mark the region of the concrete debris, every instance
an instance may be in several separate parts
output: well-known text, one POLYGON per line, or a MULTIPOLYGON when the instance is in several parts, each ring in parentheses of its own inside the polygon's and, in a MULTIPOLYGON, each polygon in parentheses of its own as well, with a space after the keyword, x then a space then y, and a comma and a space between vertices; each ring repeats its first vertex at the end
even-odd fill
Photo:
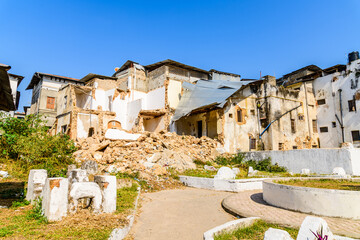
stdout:
POLYGON ((102 211, 105 213, 111 213, 116 211, 117 191, 117 184, 116 177, 114 176, 108 176, 98 175, 94 177, 94 182, 96 182, 100 188, 103 198, 102 207, 102 211))
POLYGON ((136 140, 123 139, 121 140, 109 140, 103 137, 95 135, 85 139, 81 139, 76 142, 80 149, 73 154, 77 162, 85 162, 91 160, 97 162, 98 166, 98 172, 109 172, 113 173, 120 172, 125 172, 129 174, 135 173, 139 173, 139 177, 145 180, 157 179, 154 181, 163 181, 157 177, 163 175, 165 179, 169 174, 168 170, 171 169, 181 172, 187 169, 195 169, 196 165, 192 161, 196 159, 205 163, 207 161, 213 161, 215 157, 212 155, 212 151, 218 148, 218 141, 207 137, 197 138, 193 136, 180 136, 175 133, 160 131, 159 133, 147 132, 142 132, 136 140))
POLYGON ((130 133, 117 129, 108 129, 105 134, 105 138, 107 139, 114 140, 134 140, 134 141, 138 139, 141 135, 142 134, 134 134, 130 133))
POLYGON ((75 213, 77 211, 79 200, 87 198, 91 199, 90 203, 94 213, 99 213, 101 210, 101 206, 103 199, 103 197, 100 188, 98 184, 93 182, 76 182, 72 184, 69 194, 69 210, 71 213, 75 213))
POLYGON ((346 174, 345 170, 341 167, 335 167, 332 172, 332 174, 343 177, 347 175, 346 174))
POLYGON ((4 171, 0 171, 0 177, 5 178, 9 177, 9 176, 8 172, 4 171))
POLYGON ((328 240, 332 240, 335 238, 334 237, 328 226, 327 222, 323 219, 318 217, 309 216, 308 215, 302 223, 298 233, 297 240, 305 240, 310 239, 308 240, 313 240, 317 239, 312 232, 317 233, 321 233, 322 231, 322 234, 323 238, 326 234, 328 240))
POLYGON ((278 229, 270 228, 265 232, 264 239, 265 240, 293 240, 288 232, 278 229))
POLYGON ((352 143, 350 142, 343 142, 345 143, 341 143, 341 148, 350 149, 354 149, 354 147, 352 143))
POLYGON ((221 167, 218 171, 214 178, 215 179, 235 179, 236 175, 232 169, 228 167, 221 167))
POLYGON ((87 161, 82 162, 81 167, 81 169, 86 170, 88 176, 89 175, 95 175, 98 171, 98 165, 96 161, 91 160, 87 160, 87 161))
POLYGON ((76 182, 87 182, 89 181, 87 173, 87 171, 83 169, 74 169, 67 173, 69 182, 70 185, 76 182))

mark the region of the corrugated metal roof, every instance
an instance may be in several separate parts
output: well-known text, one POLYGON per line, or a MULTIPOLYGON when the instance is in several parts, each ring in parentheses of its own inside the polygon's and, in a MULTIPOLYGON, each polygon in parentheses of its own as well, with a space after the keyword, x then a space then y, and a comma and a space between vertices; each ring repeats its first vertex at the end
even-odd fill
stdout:
POLYGON ((201 109, 205 107, 223 107, 229 97, 230 97, 242 87, 252 82, 247 81, 245 82, 238 82, 219 80, 200 80, 194 85, 184 82, 183 86, 186 90, 181 99, 177 107, 174 115, 172 119, 173 121, 177 121, 181 118, 190 114, 194 111, 201 109))

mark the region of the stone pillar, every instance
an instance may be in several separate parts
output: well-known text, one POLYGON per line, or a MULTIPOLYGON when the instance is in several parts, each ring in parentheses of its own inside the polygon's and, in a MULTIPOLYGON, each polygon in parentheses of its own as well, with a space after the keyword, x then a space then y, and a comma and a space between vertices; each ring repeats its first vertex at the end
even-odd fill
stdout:
POLYGON ((111 213, 115 211, 116 211, 117 190, 116 183, 116 176, 115 176, 98 175, 94 177, 94 181, 99 185, 103 196, 102 208, 104 213, 111 213))
POLYGON ((68 176, 69 182, 70 185, 76 182, 87 182, 89 181, 86 170, 80 169, 73 169, 68 172, 68 176))
POLYGON ((28 185, 27 189, 26 200, 31 201, 33 202, 36 198, 41 197, 43 190, 47 177, 47 170, 41 169, 34 169, 30 171, 28 179, 28 185))
POLYGON ((56 221, 60 220, 67 215, 68 205, 68 194, 69 182, 67 178, 63 178, 48 178, 44 187, 42 205, 42 209, 45 215, 49 221, 56 221))

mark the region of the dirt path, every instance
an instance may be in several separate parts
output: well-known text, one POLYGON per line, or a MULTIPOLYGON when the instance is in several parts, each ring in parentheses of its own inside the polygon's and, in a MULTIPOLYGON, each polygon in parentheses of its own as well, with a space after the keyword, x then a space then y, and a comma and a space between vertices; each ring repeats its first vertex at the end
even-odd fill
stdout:
POLYGON ((225 212, 221 206, 221 201, 226 197, 232 194, 228 192, 219 192, 201 189, 185 188, 186 189, 167 190, 154 193, 147 193, 142 196, 143 200, 141 204, 140 215, 138 216, 130 234, 137 240, 175 240, 179 239, 184 240, 201 240, 204 232, 214 227, 235 219, 233 216, 225 212))

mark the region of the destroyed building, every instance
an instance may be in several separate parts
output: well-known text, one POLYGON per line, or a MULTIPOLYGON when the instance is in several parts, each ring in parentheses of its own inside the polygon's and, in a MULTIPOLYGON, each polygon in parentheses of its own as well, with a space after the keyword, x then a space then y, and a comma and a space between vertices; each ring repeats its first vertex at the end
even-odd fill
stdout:
POLYGON ((118 68, 112 77, 108 77, 94 74, 89 74, 78 81, 84 84, 84 86, 69 84, 62 87, 58 90, 57 113, 56 121, 53 127, 55 133, 65 132, 69 134, 72 139, 81 138, 85 138, 94 134, 107 136, 112 139, 126 135, 131 138, 130 132, 134 133, 141 131, 158 132, 164 130, 170 130, 170 120, 180 100, 182 93, 182 86, 184 82, 190 83, 194 83, 201 79, 220 78, 228 75, 234 81, 240 80, 240 75, 221 72, 214 70, 208 71, 187 65, 171 60, 167 60, 144 66, 132 61, 127 61, 122 67, 118 68), (109 131, 109 129, 119 129, 109 131))
MULTIPOLYGON (((318 147, 317 142, 317 134, 309 131, 307 122, 310 116, 306 110, 306 106, 311 103, 315 104, 314 98, 308 97, 303 89, 287 89, 281 86, 277 86, 275 77, 270 76, 266 76, 262 79, 257 81, 242 81, 235 84, 229 81, 200 81, 194 86, 189 86, 180 103, 174 115, 175 129, 178 134, 194 135, 198 137, 205 136, 219 139, 224 145, 226 152, 249 151, 258 149, 273 150, 282 150, 318 147)), ((311 116, 316 116, 316 109, 311 109, 311 116)))
POLYGON ((8 72, 11 68, 11 66, 4 64, 0 64, 0 93, 1 91, 0 98, 0 110, 5 111, 7 115, 14 116, 14 112, 18 109, 20 97, 20 93, 17 89, 19 85, 24 78, 23 76, 16 75, 8 72))

